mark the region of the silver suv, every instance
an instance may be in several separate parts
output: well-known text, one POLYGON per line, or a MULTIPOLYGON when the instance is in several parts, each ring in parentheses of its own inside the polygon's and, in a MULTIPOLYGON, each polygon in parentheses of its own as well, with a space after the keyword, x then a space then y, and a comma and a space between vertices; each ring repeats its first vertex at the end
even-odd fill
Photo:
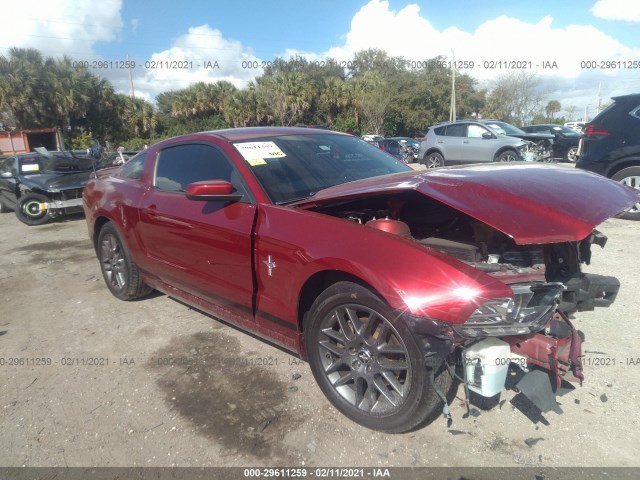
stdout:
POLYGON ((430 128, 420 146, 419 161, 430 169, 447 165, 490 162, 506 162, 523 160, 529 142, 501 134, 487 126, 475 121, 464 120, 453 122, 444 122, 430 128))

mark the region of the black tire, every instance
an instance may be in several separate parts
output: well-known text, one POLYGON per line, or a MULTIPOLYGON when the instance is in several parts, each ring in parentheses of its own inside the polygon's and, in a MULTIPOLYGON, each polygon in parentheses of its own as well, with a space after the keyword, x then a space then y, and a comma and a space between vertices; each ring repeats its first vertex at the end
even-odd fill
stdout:
POLYGON ((134 300, 149 294, 153 290, 142 281, 142 274, 131 258, 130 254, 115 226, 111 223, 106 223, 100 231, 96 249, 102 272, 106 285, 114 296, 125 301, 134 300))
MULTIPOLYGON (((384 301, 363 286, 349 282, 338 282, 325 290, 315 301, 311 308, 304 332, 307 355, 312 372, 321 390, 336 409, 355 422, 368 428, 389 433, 401 433, 412 429, 428 419, 442 403, 429 380, 429 374, 414 336, 402 320, 384 301)), ((447 370, 441 369, 436 376, 436 383, 444 394, 450 389, 452 380, 447 370)))
POLYGON ((31 193, 20 198, 16 206, 15 211, 16 217, 22 222, 30 226, 42 225, 50 221, 52 217, 51 210, 47 208, 43 210, 42 205, 51 201, 48 198, 40 194, 31 193))
POLYGON ((1 199, 0 201, 0 213, 6 213, 13 212, 14 210, 14 209, 5 204, 1 199))
POLYGON ((440 153, 436 152, 432 152, 424 155, 423 162, 427 169, 443 167, 445 165, 444 158, 440 153))
MULTIPOLYGON (((625 168, 619 171, 611 177, 614 180, 640 191, 640 166, 634 166, 625 168)), ((630 220, 640 220, 640 203, 636 203, 631 209, 622 216, 622 218, 630 220)))
POLYGON ((577 146, 572 146, 567 149, 564 156, 564 160, 568 162, 575 163, 577 160, 577 154, 578 146, 576 145, 577 146))
POLYGON ((494 162, 512 162, 520 160, 520 157, 515 150, 506 150, 501 153, 494 158, 494 162))

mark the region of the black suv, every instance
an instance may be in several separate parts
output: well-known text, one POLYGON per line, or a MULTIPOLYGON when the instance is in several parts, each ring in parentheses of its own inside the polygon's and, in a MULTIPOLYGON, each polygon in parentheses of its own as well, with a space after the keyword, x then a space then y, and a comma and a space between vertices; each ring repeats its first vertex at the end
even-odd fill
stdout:
MULTIPOLYGON (((640 190, 640 93, 613 97, 613 104, 601 112, 589 123, 585 127, 578 151, 578 160, 576 167, 594 172, 620 182, 636 189, 640 190)), ((624 214, 623 218, 635 220, 640 220, 640 202, 624 214)))

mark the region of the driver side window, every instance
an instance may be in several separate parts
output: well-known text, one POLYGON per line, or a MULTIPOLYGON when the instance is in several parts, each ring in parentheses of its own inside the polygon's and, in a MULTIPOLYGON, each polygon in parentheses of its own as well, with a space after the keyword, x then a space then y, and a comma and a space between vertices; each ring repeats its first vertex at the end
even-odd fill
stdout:
POLYGON ((225 180, 233 183, 236 189, 243 188, 232 181, 234 168, 224 153, 214 146, 205 144, 186 144, 168 147, 159 152, 155 172, 154 185, 158 190, 170 192, 183 193, 189 183, 207 180, 225 180))
POLYGON ((487 129, 478 125, 473 124, 469 124, 468 126, 467 133, 467 137, 474 138, 482 138, 483 133, 489 133, 487 129))

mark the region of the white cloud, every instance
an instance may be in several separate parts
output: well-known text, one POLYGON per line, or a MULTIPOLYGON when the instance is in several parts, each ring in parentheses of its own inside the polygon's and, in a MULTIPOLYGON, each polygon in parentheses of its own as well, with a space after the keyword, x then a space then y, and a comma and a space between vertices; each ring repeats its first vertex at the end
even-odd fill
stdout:
POLYGON ((453 26, 439 31, 427 20, 428 12, 422 14, 418 5, 410 4, 398 11, 390 10, 388 0, 372 0, 356 13, 351 22, 351 28, 343 44, 330 49, 323 55, 347 61, 358 51, 368 48, 384 49, 390 56, 401 56, 412 61, 420 61, 444 54, 450 61, 453 50, 456 61, 474 61, 474 67, 466 72, 479 79, 487 79, 508 71, 505 67, 506 62, 516 61, 544 76, 558 75, 568 78, 575 78, 585 71, 581 62, 588 60, 626 60, 640 57, 640 49, 627 47, 612 37, 589 25, 569 25, 565 27, 554 27, 552 16, 544 16, 536 23, 530 23, 504 15, 485 22, 472 32, 467 32, 453 26), (588 52, 574 48, 578 44, 589 45, 588 52), (554 61, 558 68, 543 69, 544 65, 553 66, 554 61))
POLYGON ((24 0, 14 4, 11 9, 2 8, 2 31, 3 45, 0 49, 0 53, 5 54, 9 47, 36 48, 46 56, 59 56, 62 52, 76 59, 92 59, 94 54, 93 47, 95 43, 112 41, 116 39, 123 26, 121 15, 122 0, 48 0, 44 2, 37 0, 24 0))
POLYGON ((220 31, 207 25, 190 28, 186 34, 177 38, 169 49, 155 53, 149 58, 150 63, 142 76, 135 79, 136 95, 139 90, 145 98, 152 98, 160 92, 188 87, 195 82, 208 82, 213 83, 220 80, 226 80, 239 87, 243 87, 253 78, 263 70, 257 68, 262 62, 247 48, 238 41, 226 39, 220 31))
POLYGON ((591 9, 591 11, 596 17, 608 20, 619 20, 633 22, 640 22, 640 0, 598 0, 591 9))

